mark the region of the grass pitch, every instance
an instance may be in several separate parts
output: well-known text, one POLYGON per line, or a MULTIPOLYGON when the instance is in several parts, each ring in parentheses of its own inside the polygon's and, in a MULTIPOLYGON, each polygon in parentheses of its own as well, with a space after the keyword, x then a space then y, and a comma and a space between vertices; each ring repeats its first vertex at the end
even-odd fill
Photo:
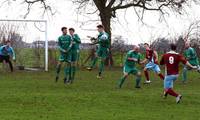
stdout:
MULTIPOLYGON (((116 88, 117 80, 121 77, 122 73, 121 70, 107 70, 102 81, 95 78, 97 71, 87 72, 89 71, 78 71, 76 81, 71 85, 63 85, 63 75, 59 82, 55 84, 54 77, 55 77, 54 72, 17 72, 9 74, 4 72, 0 72, 0 120, 200 120, 200 73, 189 72, 189 80, 186 85, 182 84, 180 80, 177 80, 175 84, 175 90, 179 92, 183 95, 183 99, 180 104, 175 104, 175 98, 169 96, 167 99, 162 99, 163 88, 162 81, 153 75, 151 75, 151 80, 154 82, 150 85, 143 85, 142 83, 141 89, 134 89, 135 82, 134 77, 130 76, 125 82, 121 90, 116 88)), ((144 82, 144 77, 142 79, 144 82)))

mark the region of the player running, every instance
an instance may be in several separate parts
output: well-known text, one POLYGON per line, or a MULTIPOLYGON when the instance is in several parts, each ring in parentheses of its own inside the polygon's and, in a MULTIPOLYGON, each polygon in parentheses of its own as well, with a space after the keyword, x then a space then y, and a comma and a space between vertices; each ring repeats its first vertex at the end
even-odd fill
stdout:
POLYGON ((188 62, 187 61, 183 56, 178 53, 174 52, 176 51, 176 46, 175 44, 171 44, 171 51, 163 55, 160 62, 160 65, 165 65, 166 69, 166 73, 164 81, 164 98, 166 98, 168 94, 172 96, 176 97, 176 103, 179 103, 182 97, 183 96, 177 93, 173 90, 173 82, 178 78, 179 70, 179 63, 181 62, 186 65, 194 69, 197 67, 195 66, 193 66, 188 62))
POLYGON ((146 58, 141 62, 142 64, 147 63, 145 66, 144 71, 145 76, 146 80, 144 83, 147 84, 151 83, 150 78, 149 80, 149 75, 148 70, 152 70, 157 73, 158 76, 163 80, 164 80, 164 76, 162 74, 158 64, 158 55, 156 51, 150 48, 149 44, 147 43, 145 43, 144 46, 146 50, 146 58))
POLYGON ((16 58, 16 56, 14 51, 12 47, 11 46, 11 41, 7 40, 9 41, 6 41, 6 45, 1 46, 0 49, 0 62, 4 62, 8 63, 10 68, 11 72, 13 72, 13 67, 12 63, 10 59, 10 56, 12 56, 12 58, 15 62, 16 58))
POLYGON ((99 71, 99 73, 97 77, 99 79, 103 78, 102 77, 102 73, 104 69, 105 61, 109 54, 109 49, 110 45, 108 32, 107 34, 104 30, 104 26, 102 25, 98 25, 97 27, 99 34, 96 42, 92 43, 94 44, 98 44, 97 53, 96 51, 96 56, 93 60, 91 66, 86 69, 91 70, 92 70, 96 63, 98 59, 99 58, 100 58, 99 71))
POLYGON ((81 42, 80 38, 77 33, 76 35, 75 33, 75 29, 74 28, 70 28, 69 31, 71 38, 72 43, 71 52, 71 67, 70 71, 71 75, 71 80, 70 78, 71 82, 72 83, 75 77, 76 65, 77 59, 78 61, 79 53, 79 45, 81 42))
MULTIPOLYGON (((185 45, 185 49, 186 49, 184 53, 185 58, 187 59, 190 64, 194 66, 198 66, 199 68, 199 62, 196 51, 195 52, 194 48, 191 47, 189 42, 186 42, 185 45)), ((183 72, 182 77, 183 75, 183 82, 184 84, 187 80, 187 71, 192 69, 186 66, 184 66, 183 72)))
POLYGON ((59 77, 59 75, 61 68, 62 63, 65 63, 64 71, 65 75, 64 79, 64 83, 66 83, 70 81, 70 74, 71 58, 71 52, 70 54, 72 45, 71 38, 71 36, 67 35, 67 28, 65 27, 63 27, 61 28, 62 34, 58 39, 58 48, 60 52, 59 62, 58 63, 56 69, 56 82, 58 81, 59 77))
POLYGON ((139 52, 139 48, 138 46, 134 46, 132 51, 131 49, 127 54, 125 60, 125 62, 123 70, 124 74, 122 78, 119 80, 118 87, 121 88, 125 80, 129 75, 130 74, 136 75, 136 83, 135 88, 140 88, 141 74, 141 73, 136 67, 136 63, 140 64, 141 54, 139 52))

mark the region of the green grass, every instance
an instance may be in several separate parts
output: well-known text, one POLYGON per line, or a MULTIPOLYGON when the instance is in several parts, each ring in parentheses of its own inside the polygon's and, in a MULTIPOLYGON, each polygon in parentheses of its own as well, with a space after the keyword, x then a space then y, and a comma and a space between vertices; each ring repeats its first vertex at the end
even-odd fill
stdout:
POLYGON ((116 89, 116 83, 122 74, 121 70, 106 70, 105 77, 103 80, 96 80, 96 71, 90 72, 82 70, 83 71, 78 71, 75 83, 71 85, 64 85, 62 79, 57 83, 54 82, 54 72, 17 72, 10 74, 0 71, 0 120, 200 120, 200 77, 198 73, 190 73, 190 80, 185 86, 178 80, 175 85, 175 90, 182 93, 183 97, 183 101, 179 104, 175 104, 175 98, 169 97, 165 100, 161 98, 162 90, 162 81, 157 78, 153 79, 155 75, 151 75, 153 83, 150 85, 142 85, 142 89, 135 89, 134 87, 135 83, 133 75, 126 81, 122 89, 116 89))

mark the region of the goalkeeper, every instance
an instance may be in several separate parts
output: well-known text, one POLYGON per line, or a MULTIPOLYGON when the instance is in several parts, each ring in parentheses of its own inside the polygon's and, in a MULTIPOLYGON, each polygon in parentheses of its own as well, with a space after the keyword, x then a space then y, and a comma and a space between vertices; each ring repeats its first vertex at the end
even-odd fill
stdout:
POLYGON ((6 41, 6 45, 1 46, 0 49, 0 63, 3 62, 4 62, 8 63, 10 68, 11 72, 13 72, 13 67, 12 63, 10 59, 10 56, 12 56, 12 58, 15 62, 16 58, 15 53, 12 47, 11 46, 11 41, 7 40, 9 41, 6 41))

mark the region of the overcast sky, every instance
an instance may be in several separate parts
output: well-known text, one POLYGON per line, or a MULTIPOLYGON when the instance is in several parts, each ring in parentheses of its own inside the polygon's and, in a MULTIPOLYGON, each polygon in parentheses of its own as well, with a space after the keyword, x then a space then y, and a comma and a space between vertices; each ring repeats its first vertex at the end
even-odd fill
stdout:
MULTIPOLYGON (((182 34, 188 27, 190 23, 196 20, 200 20, 200 8, 196 5, 192 5, 192 7, 187 9, 187 13, 181 16, 172 13, 170 16, 166 16, 166 21, 159 22, 160 15, 156 12, 145 12, 143 21, 144 21, 146 25, 143 24, 139 21, 132 8, 128 9, 124 15, 124 10, 118 11, 116 12, 119 17, 112 20, 112 31, 114 36, 119 35, 123 36, 127 44, 137 44, 143 42, 149 42, 152 38, 163 37, 171 37, 182 34)), ((87 21, 90 19, 99 20, 98 15, 93 15, 89 17, 81 15, 77 15, 76 10, 76 6, 72 4, 71 0, 68 1, 64 0, 51 0, 50 5, 58 12, 54 16, 48 15, 42 16, 42 11, 37 4, 35 5, 26 19, 43 19, 48 20, 48 39, 52 40, 56 40, 61 33, 60 30, 61 26, 74 27, 76 31, 84 41, 82 42, 87 42, 86 37, 87 35, 96 36, 98 32, 94 31, 90 31, 96 29, 96 25, 100 23, 99 21, 85 23, 83 26, 81 22, 87 21)), ((18 1, 13 3, 9 4, 9 8, 7 3, 1 5, 0 12, 1 14, 0 19, 22 19, 26 11, 27 6, 18 1)), ((28 38, 37 39, 44 39, 43 33, 37 31, 37 30, 32 24, 27 29, 30 31, 22 34, 27 34, 28 38)), ((37 24, 42 30, 45 27, 39 24, 37 24)))

